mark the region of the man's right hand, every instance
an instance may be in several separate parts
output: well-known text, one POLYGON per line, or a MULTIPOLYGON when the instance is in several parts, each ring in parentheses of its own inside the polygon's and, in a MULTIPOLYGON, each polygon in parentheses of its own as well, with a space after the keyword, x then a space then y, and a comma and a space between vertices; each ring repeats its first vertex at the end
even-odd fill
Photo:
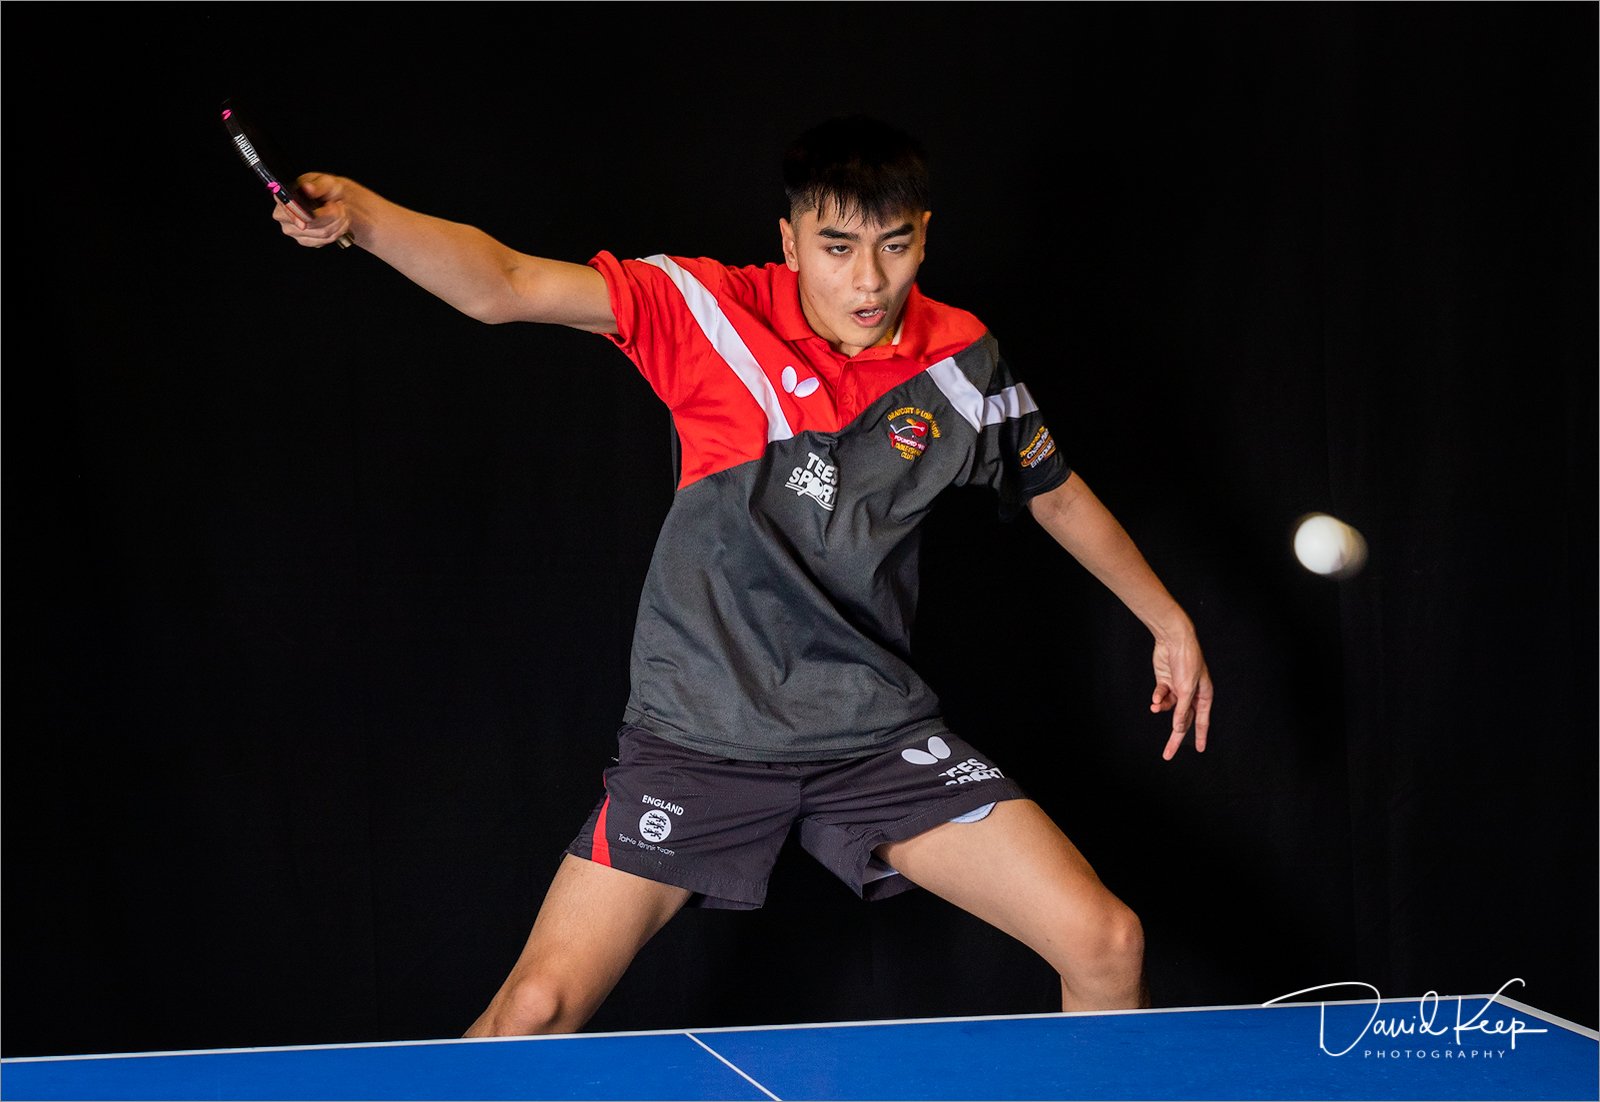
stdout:
POLYGON ((358 185, 341 177, 319 173, 308 173, 298 178, 296 187, 308 207, 303 218, 290 204, 274 204, 273 218, 280 223, 283 233, 305 247, 319 248, 334 242, 351 231, 351 218, 346 198, 358 185))

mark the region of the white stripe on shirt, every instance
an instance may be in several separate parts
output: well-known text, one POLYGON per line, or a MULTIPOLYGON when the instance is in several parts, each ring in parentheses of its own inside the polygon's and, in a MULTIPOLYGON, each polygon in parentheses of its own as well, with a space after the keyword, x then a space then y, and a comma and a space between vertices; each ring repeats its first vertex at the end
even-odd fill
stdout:
POLYGON ((690 312, 717 354, 746 388, 767 416, 767 443, 791 438, 794 434, 783 411, 775 389, 758 362, 719 306, 714 295, 688 271, 663 254, 642 259, 661 269, 682 294, 690 312))
POLYGON ((1018 383, 986 398, 961 370, 953 358, 947 358, 927 368, 927 373, 961 417, 977 431, 1035 411, 1039 409, 1023 383, 1018 383))

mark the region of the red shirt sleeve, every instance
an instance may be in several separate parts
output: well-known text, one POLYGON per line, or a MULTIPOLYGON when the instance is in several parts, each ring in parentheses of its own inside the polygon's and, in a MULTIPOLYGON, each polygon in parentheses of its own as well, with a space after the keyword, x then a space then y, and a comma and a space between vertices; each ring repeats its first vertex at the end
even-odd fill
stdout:
POLYGON ((618 332, 606 335, 636 366, 655 392, 671 408, 679 407, 693 388, 692 368, 696 358, 683 354, 692 345, 699 328, 683 305, 682 296, 666 274, 657 266, 637 260, 621 260, 604 250, 588 262, 605 277, 618 332))

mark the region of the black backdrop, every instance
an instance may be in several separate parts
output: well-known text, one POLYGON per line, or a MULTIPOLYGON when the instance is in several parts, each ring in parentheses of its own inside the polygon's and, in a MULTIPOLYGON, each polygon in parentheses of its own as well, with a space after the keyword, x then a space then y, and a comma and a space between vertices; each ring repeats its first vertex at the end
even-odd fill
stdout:
MULTIPOLYGON (((1011 767, 1145 920, 1156 1005, 1250 1004, 1316 984, 1359 979, 1394 997, 1496 990, 1593 1027, 1596 1023, 1596 8, 1593 4, 975 5, 730 4, 70 5, 7 3, 4 450, 4 1052, 14 1055, 458 1036, 514 960, 558 853, 590 808, 621 711, 632 608, 670 491, 668 419, 626 361, 598 338, 564 330, 470 323, 359 251, 302 251, 282 239, 215 119, 223 96, 255 97, 295 157, 553 257, 685 251, 743 263, 777 258, 777 157, 790 134, 826 114, 865 108, 922 134, 937 166, 927 293, 975 310, 999 336, 1071 454, 1197 620, 1219 688, 1211 751, 1162 763, 1142 628, 1027 521, 1002 526, 985 498, 953 495, 933 526, 919 653, 959 726, 1011 767), (1309 509, 1335 512, 1367 534, 1368 567, 1344 582, 1307 574, 1290 556, 1291 524, 1309 509)), ((591 1027, 617 1029, 1056 1010, 1054 977, 1025 950, 922 893, 865 906, 797 851, 786 851, 763 912, 683 914, 648 948, 591 1027)))

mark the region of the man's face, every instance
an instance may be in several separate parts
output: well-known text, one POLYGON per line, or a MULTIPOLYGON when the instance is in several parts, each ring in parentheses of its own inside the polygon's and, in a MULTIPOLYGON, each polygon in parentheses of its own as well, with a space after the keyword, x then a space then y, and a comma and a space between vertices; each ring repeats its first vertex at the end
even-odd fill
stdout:
POLYGON ((849 356, 891 341, 924 254, 929 211, 911 212, 881 223, 866 221, 859 215, 843 218, 831 202, 819 210, 808 211, 793 221, 779 220, 786 264, 798 274, 801 305, 810 327, 837 351, 849 356))

